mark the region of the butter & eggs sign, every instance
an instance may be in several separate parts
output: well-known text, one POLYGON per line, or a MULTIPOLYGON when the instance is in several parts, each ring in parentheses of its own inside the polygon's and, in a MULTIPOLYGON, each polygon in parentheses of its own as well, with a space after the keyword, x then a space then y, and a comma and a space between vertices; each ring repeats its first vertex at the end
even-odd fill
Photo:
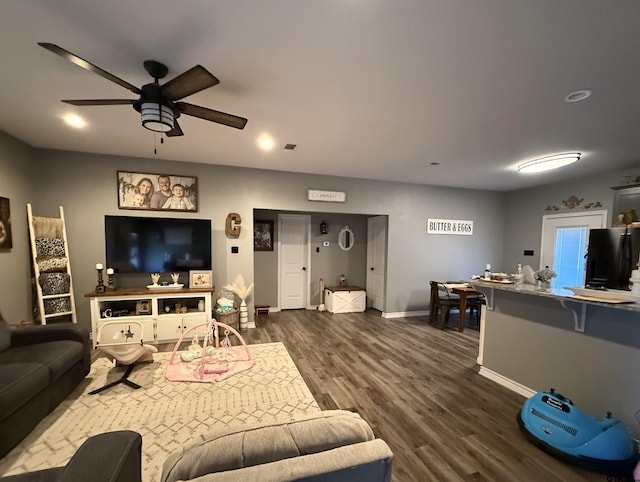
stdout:
POLYGON ((473 221, 469 220, 439 219, 435 218, 428 218, 427 223, 427 234, 442 234, 465 235, 473 235, 473 221))

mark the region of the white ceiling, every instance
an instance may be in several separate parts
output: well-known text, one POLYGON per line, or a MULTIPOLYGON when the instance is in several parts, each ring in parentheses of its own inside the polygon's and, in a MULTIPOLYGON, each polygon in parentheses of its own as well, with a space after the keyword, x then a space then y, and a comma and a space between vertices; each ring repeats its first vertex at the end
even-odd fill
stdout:
POLYGON ((191 0, 187 1, 147 0, 4 0, 0 5, 0 129, 35 147, 153 158, 154 134, 140 126, 139 115, 129 106, 72 107, 59 99, 135 98, 129 91, 38 46, 37 42, 53 42, 138 87, 151 81, 141 65, 146 58, 161 61, 171 69, 165 81, 200 63, 220 79, 220 84, 189 97, 184 101, 248 118, 246 129, 238 130, 183 115, 179 122, 186 136, 157 142, 157 157, 182 161, 504 191, 610 170, 640 167, 640 0, 191 0), (585 154, 581 163, 550 173, 523 176, 514 169, 518 163, 546 154, 575 150, 585 154), (77 112, 90 124, 82 131, 69 129, 59 118, 67 112, 77 112), (562 101, 568 93, 581 89, 593 89, 593 97, 573 105, 562 101), (275 139, 276 149, 266 153, 258 149, 256 140, 264 133, 275 139), (281 149, 285 143, 298 144, 294 152, 281 149))

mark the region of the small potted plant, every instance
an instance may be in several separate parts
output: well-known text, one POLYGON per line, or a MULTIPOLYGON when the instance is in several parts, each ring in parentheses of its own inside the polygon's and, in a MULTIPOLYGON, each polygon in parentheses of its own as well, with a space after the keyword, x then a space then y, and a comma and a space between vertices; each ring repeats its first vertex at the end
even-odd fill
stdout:
POLYGON ((547 265, 545 268, 534 273, 534 278, 537 282, 539 288, 550 288, 551 282, 553 278, 557 277, 557 273, 549 268, 547 265))

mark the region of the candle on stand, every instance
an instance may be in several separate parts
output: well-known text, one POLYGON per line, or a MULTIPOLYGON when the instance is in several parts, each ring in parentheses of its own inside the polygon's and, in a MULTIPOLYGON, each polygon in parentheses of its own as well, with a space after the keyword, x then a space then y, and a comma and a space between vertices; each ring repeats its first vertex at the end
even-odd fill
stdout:
POLYGON ((108 289, 113 290, 115 289, 114 284, 114 269, 112 268, 108 268, 106 269, 108 285, 108 289))
POLYGON ((96 267, 98 278, 98 283, 95 290, 96 293, 102 293, 106 291, 106 287, 104 286, 103 279, 103 269, 104 267, 102 263, 98 263, 97 262, 96 267))

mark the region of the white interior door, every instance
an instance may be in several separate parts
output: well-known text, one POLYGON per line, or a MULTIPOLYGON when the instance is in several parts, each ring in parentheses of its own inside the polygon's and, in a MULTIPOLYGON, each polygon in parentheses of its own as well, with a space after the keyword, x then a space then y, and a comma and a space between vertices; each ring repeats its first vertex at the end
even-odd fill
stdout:
POLYGON ((279 234, 278 238, 279 260, 279 277, 280 309, 298 309, 307 307, 309 295, 310 235, 310 215, 279 215, 279 234))
POLYGON ((561 288, 565 286, 583 286, 586 268, 585 257, 588 243, 589 229, 606 228, 607 218, 607 211, 596 211, 587 213, 572 213, 543 216, 541 253, 540 260, 540 269, 549 266, 559 275, 554 281, 555 286, 561 288))
POLYGON ((384 311, 384 292, 386 273, 386 230, 387 220, 385 216, 368 217, 367 261, 367 279, 366 283, 367 305, 372 307, 380 311, 384 311))

